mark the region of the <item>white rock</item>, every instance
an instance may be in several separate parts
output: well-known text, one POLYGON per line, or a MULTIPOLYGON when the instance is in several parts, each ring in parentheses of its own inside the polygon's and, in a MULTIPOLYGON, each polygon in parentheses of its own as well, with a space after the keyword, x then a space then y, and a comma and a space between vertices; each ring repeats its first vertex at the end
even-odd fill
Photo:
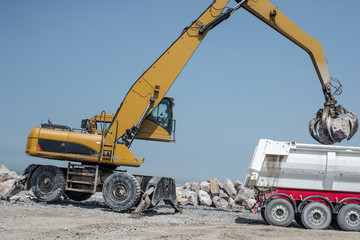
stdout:
POLYGON ((200 190, 196 193, 198 193, 198 198, 201 206, 202 205, 210 207, 212 205, 212 201, 209 194, 206 191, 200 190))
POLYGON ((4 173, 9 173, 9 172, 8 168, 4 165, 0 165, 0 175, 4 173))
POLYGON ((229 208, 229 206, 228 201, 227 201, 224 199, 218 196, 214 196, 213 198, 213 202, 216 208, 220 208, 224 209, 229 208))
POLYGON ((197 182, 192 182, 191 185, 190 190, 196 192, 199 190, 199 183, 197 182))
POLYGON ((214 181, 216 181, 221 189, 223 189, 223 185, 222 184, 218 179, 214 178, 214 181))
POLYGON ((235 198, 235 197, 237 193, 237 191, 236 191, 233 183, 230 179, 226 178, 224 181, 223 186, 224 189, 231 198, 235 198))
POLYGON ((189 189, 185 189, 183 193, 182 197, 187 199, 189 201, 188 204, 196 206, 197 204, 198 206, 198 200, 196 192, 192 191, 189 189))
POLYGON ((185 198, 178 198, 177 201, 178 201, 180 205, 184 206, 189 204, 189 200, 185 198))
POLYGON ((255 191, 256 190, 250 189, 243 187, 238 193, 235 198, 236 203, 241 204, 243 204, 243 202, 249 199, 254 199, 256 194, 255 191))
POLYGON ((0 195, 4 195, 10 190, 13 185, 15 181, 16 180, 7 180, 7 181, 0 184, 0 195))
POLYGON ((213 196, 218 196, 220 193, 220 187, 217 181, 213 180, 210 180, 210 191, 213 196))
POLYGON ((249 210, 253 208, 257 201, 254 199, 253 198, 245 200, 242 204, 245 208, 245 209, 249 210))
POLYGON ((241 191, 239 190, 243 187, 243 183, 240 181, 238 180, 234 182, 234 186, 237 191, 241 191))
POLYGON ((228 201, 230 197, 229 196, 229 195, 222 190, 220 190, 220 192, 219 197, 220 197, 226 200, 227 201, 228 201))
POLYGON ((202 190, 208 193, 210 193, 210 183, 206 181, 204 181, 200 183, 200 190, 202 190))
POLYGON ((183 187, 176 187, 176 193, 177 199, 178 199, 182 198, 182 195, 184 191, 183 187))
POLYGON ((187 182, 187 184, 186 182, 183 188, 186 189, 190 189, 191 187, 191 182, 187 182))

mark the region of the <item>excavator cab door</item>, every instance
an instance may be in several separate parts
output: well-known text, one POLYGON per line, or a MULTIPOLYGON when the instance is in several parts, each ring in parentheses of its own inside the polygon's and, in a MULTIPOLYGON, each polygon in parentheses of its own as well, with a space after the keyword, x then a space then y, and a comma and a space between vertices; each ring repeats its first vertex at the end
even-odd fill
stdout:
POLYGON ((173 129, 173 113, 172 111, 174 103, 173 103, 172 99, 168 98, 164 98, 154 109, 146 119, 147 119, 157 124, 163 128, 170 134, 172 133, 173 129))

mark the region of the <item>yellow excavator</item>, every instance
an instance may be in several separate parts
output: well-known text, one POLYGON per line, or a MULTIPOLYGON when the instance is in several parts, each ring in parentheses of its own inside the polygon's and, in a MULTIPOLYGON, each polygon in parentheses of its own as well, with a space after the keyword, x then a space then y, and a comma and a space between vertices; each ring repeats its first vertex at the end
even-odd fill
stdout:
POLYGON ((140 216, 145 209, 156 205, 161 199, 174 207, 176 212, 181 210, 176 199, 175 184, 173 178, 135 175, 116 169, 120 166, 128 166, 139 167, 145 159, 135 157, 129 149, 134 139, 138 139, 170 142, 174 141, 175 122, 173 118, 174 99, 165 96, 167 92, 196 49, 209 31, 228 18, 239 9, 243 8, 280 33, 306 51, 310 56, 321 84, 323 94, 325 98, 324 108, 319 110, 309 124, 310 134, 319 142, 325 144, 332 144, 352 137, 358 129, 358 120, 356 115, 340 105, 336 105, 335 96, 341 89, 332 90, 332 84, 321 44, 314 38, 308 35, 290 20, 277 8, 267 0, 236 0, 235 7, 227 7, 228 0, 216 0, 189 26, 184 29, 178 38, 137 80, 130 89, 114 115, 103 112, 81 122, 81 131, 77 131, 66 126, 49 123, 34 128, 28 136, 26 147, 26 154, 36 157, 69 161, 67 169, 48 165, 30 165, 25 171, 24 181, 27 188, 32 188, 35 195, 40 201, 55 201, 64 195, 74 200, 80 201, 88 198, 97 191, 102 191, 106 204, 115 211, 124 211, 134 207, 133 216, 140 216))

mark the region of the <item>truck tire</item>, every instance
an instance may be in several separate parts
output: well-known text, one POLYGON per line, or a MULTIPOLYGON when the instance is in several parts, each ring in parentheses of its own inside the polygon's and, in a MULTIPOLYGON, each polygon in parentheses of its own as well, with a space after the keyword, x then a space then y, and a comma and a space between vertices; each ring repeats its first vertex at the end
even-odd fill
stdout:
POLYGON ((288 226, 292 221, 294 217, 294 210, 292 205, 288 200, 281 198, 278 198, 271 200, 267 205, 264 212, 264 215, 268 223, 275 226, 288 226))
POLYGON ((31 178, 31 184, 34 195, 41 201, 48 202, 52 202, 57 200, 64 194, 65 184, 65 178, 64 174, 62 170, 55 166, 48 165, 44 165, 37 168, 34 172, 31 178))
POLYGON ((303 228, 305 228, 305 227, 302 222, 301 219, 301 214, 297 213, 295 215, 295 220, 298 225, 303 228))
POLYGON ((91 193, 79 192, 75 191, 71 191, 65 190, 65 195, 70 199, 76 201, 84 201, 90 198, 93 194, 91 193))
POLYGON ((360 231, 360 208, 359 204, 350 203, 343 206, 340 210, 337 217, 337 222, 341 229, 345 230, 346 231, 360 231))
POLYGON ((309 229, 317 229, 319 230, 328 228, 332 220, 332 217, 331 212, 328 207, 328 206, 320 202, 310 202, 304 207, 302 212, 301 215, 301 220, 304 226, 309 229))
POLYGON ((102 193, 103 191, 103 197, 106 203, 109 207, 115 211, 124 211, 128 210, 136 204, 139 200, 141 191, 139 181, 132 175, 127 173, 121 172, 117 172, 119 173, 114 173, 107 178, 104 183, 102 193))
POLYGON ((266 219, 265 216, 265 207, 263 207, 260 209, 260 213, 262 218, 266 223, 267 224, 269 224, 266 219))

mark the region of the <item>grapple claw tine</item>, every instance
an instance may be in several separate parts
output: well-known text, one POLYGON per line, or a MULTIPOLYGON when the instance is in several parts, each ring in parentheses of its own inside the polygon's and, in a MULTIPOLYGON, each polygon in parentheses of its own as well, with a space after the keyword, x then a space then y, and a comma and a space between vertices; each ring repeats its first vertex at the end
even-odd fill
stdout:
POLYGON ((351 111, 347 109, 341 105, 339 105, 336 110, 337 114, 346 116, 350 122, 350 133, 347 139, 348 140, 350 140, 357 131, 359 126, 359 124, 358 117, 351 111))
POLYGON ((319 109, 319 110, 315 115, 311 121, 310 121, 308 126, 310 134, 314 139, 320 143, 322 143, 321 142, 316 129, 321 119, 321 116, 320 118, 318 117, 322 115, 322 109, 319 109))

